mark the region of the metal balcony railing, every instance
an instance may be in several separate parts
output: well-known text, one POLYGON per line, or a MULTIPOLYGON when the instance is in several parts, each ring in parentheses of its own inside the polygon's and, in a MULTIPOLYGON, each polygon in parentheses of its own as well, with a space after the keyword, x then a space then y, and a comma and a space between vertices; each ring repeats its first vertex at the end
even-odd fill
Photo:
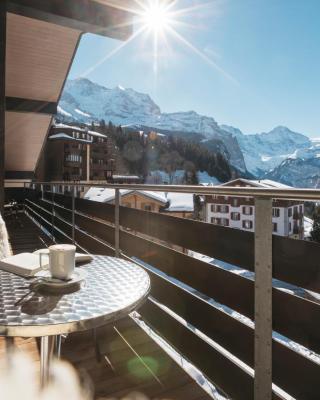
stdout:
POLYGON ((316 399, 320 391, 319 375, 320 367, 316 356, 312 359, 280 342, 272 335, 274 331, 307 348, 309 352, 320 353, 320 305, 273 286, 273 278, 319 294, 320 290, 319 244, 272 235, 272 199, 311 200, 320 200, 320 191, 307 189, 280 189, 155 185, 123 185, 93 184, 97 187, 107 187, 115 190, 115 204, 99 203, 75 197, 77 187, 93 186, 89 183, 42 182, 29 184, 24 189, 25 211, 58 241, 71 241, 89 252, 133 258, 149 271, 152 279, 151 298, 141 310, 142 317, 225 393, 235 399, 269 400, 282 398, 281 389, 293 397, 301 399, 316 399), (248 232, 216 225, 121 206, 120 189, 191 193, 202 195, 221 195, 254 197, 255 213, 255 232, 248 232), (191 256, 190 250, 255 273, 249 279, 191 256), (55 193, 55 186, 73 186, 72 196, 66 196, 55 193), (248 323, 228 312, 229 308, 252 321, 248 323), (212 299, 226 307, 221 309, 206 299, 212 299))

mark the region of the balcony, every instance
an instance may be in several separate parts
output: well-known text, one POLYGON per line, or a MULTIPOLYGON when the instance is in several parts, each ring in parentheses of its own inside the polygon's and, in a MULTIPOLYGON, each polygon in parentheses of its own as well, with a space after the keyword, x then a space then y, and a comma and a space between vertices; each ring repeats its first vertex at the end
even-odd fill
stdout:
MULTIPOLYGON (((96 254, 114 255, 135 261, 149 272, 152 282, 151 296, 141 308, 135 323, 142 323, 163 342, 175 349, 181 359, 193 365, 209 385, 213 385, 228 398, 248 400, 255 399, 283 398, 283 391, 297 399, 317 399, 320 391, 319 375, 320 369, 319 345, 320 341, 319 319, 320 311, 316 293, 320 291, 318 258, 320 254, 320 244, 272 235, 272 198, 285 198, 290 194, 283 190, 273 191, 247 188, 171 187, 172 191, 187 191, 202 194, 246 195, 255 197, 256 233, 248 232, 193 220, 124 207, 119 204, 119 188, 126 187, 132 189, 133 185, 113 185, 116 191, 116 205, 101 203, 58 194, 50 190, 50 184, 42 186, 49 190, 41 193, 40 186, 35 184, 30 188, 26 187, 15 193, 24 201, 24 217, 30 227, 35 222, 47 241, 74 242, 80 250, 96 254), (215 260, 206 263, 207 258, 215 260)), ((313 199, 319 195, 317 191, 297 190, 294 195, 298 198, 313 199)), ((72 361, 80 357, 77 346, 66 344, 66 351, 72 361)), ((186 399, 194 393, 198 394, 195 383, 188 381, 191 389, 174 397, 186 399)), ((136 190, 168 190, 168 186, 134 185, 136 190)), ((173 373, 182 373, 177 366, 173 373)), ((102 330, 102 337, 110 333, 102 330)), ((110 388, 104 393, 112 395, 110 388)), ((164 384, 169 376, 165 374, 164 384)), ((98 382, 98 387, 106 383, 98 382)))

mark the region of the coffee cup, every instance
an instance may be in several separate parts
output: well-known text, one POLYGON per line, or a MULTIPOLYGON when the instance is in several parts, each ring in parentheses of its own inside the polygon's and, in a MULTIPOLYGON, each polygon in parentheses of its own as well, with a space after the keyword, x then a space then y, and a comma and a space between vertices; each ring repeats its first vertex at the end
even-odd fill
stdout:
POLYGON ((66 280, 71 279, 74 272, 75 266, 75 258, 76 246, 68 244, 56 244, 58 245, 53 245, 49 247, 49 270, 52 277, 57 279, 66 280))

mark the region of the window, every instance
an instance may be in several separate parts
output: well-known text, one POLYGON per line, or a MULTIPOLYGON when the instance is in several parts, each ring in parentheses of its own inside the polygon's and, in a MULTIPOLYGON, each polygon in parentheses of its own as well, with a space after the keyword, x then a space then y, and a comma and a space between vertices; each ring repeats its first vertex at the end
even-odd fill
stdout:
POLYGON ((229 200, 229 196, 224 196, 224 198, 227 202, 229 200))
POLYGON ((152 206, 149 204, 145 204, 144 206, 144 210, 147 211, 151 211, 152 210, 152 206))
POLYGON ((251 215, 253 214, 253 210, 251 206, 243 206, 242 209, 243 214, 246 215, 251 215))
POLYGON ((299 207, 299 211, 302 215, 303 211, 303 207, 301 204, 299 207))
POLYGON ((277 232, 277 223, 273 223, 273 232, 277 232))
POLYGON ((234 207, 238 207, 239 205, 239 199, 238 198, 234 198, 233 200, 232 198, 232 206, 234 207))
POLYGON ((288 217, 292 217, 292 208, 288 208, 288 217))
POLYGON ((229 226, 229 219, 225 218, 221 218, 221 225, 225 226, 229 226))
POLYGON ((228 213, 229 211, 229 206, 227 205, 217 205, 213 204, 212 206, 211 204, 211 212, 222 213, 228 213))
POLYGON ((243 228, 246 229, 252 229, 253 226, 253 222, 250 220, 243 220, 242 225, 243 228))
POLYGON ((220 225, 220 218, 217 218, 211 217, 211 223, 218 225, 220 225))
POLYGON ((221 205, 220 208, 220 212, 223 213, 228 213, 229 211, 229 206, 227 205, 221 205))
POLYGON ((280 215, 280 209, 278 208, 273 208, 272 211, 272 216, 275 217, 279 217, 280 215))
POLYGON ((238 212, 232 212, 231 215, 231 220, 238 221, 240 220, 240 213, 238 212))
POLYGON ((290 221, 288 228, 290 234, 291 230, 292 232, 292 226, 290 221))

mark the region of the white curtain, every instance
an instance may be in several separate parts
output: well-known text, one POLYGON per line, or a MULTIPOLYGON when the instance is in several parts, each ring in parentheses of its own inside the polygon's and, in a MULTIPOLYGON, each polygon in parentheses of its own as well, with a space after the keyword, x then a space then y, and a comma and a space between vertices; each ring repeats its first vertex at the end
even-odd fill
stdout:
POLYGON ((8 237, 7 229, 4 221, 0 213, 0 260, 7 257, 11 255, 12 253, 9 242, 8 237))

